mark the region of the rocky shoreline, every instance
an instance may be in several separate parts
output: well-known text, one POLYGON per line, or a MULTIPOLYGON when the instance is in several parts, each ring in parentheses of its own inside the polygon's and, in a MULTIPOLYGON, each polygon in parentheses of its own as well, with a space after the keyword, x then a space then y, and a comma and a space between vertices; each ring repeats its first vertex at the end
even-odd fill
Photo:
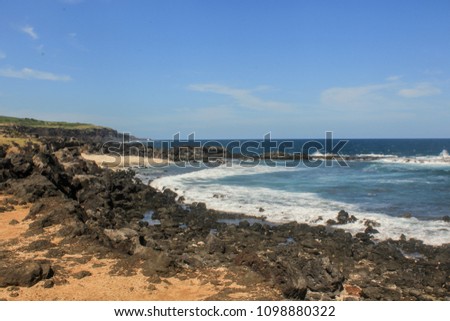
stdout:
POLYGON ((228 276, 220 285, 220 289, 200 299, 244 300, 449 300, 450 245, 428 246, 417 240, 389 240, 377 242, 372 239, 373 228, 353 236, 338 227, 352 219, 351 215, 336 213, 336 225, 320 226, 292 223, 275 225, 240 215, 234 225, 222 221, 236 216, 207 209, 203 203, 185 204, 176 200, 176 194, 168 189, 162 193, 137 180, 133 171, 115 171, 98 167, 94 162, 83 160, 80 152, 97 148, 77 141, 77 140, 44 141, 41 145, 31 145, 21 148, 0 147, 0 191, 3 195, 0 217, 20 206, 32 206, 22 221, 12 220, 7 224, 22 224, 27 227, 25 233, 15 238, 0 238, 0 299, 19 299, 22 287, 52 289, 64 286, 70 280, 96 277, 94 262, 89 270, 74 271, 61 263, 66 258, 71 258, 72 267, 96 260, 111 260, 115 262, 106 273, 130 278, 137 274, 144 276, 140 281, 150 293, 158 290, 158 285, 170 278, 189 278, 203 274, 201 286, 205 287, 219 281, 217 275, 206 271, 221 271, 228 276), (151 220, 144 220, 144 215, 152 211, 151 220), (20 243, 23 239, 29 240, 25 246, 20 243))

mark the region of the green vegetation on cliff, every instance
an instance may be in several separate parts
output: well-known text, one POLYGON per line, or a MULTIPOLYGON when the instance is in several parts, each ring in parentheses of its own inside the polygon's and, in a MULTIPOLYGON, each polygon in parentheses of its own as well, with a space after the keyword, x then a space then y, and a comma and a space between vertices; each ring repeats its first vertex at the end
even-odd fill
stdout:
POLYGON ((0 116, 0 126, 19 126, 30 127, 51 128, 74 129, 84 130, 82 129, 98 129, 105 128, 107 127, 98 126, 90 124, 82 123, 61 122, 47 121, 38 120, 31 118, 20 118, 4 116, 0 116))

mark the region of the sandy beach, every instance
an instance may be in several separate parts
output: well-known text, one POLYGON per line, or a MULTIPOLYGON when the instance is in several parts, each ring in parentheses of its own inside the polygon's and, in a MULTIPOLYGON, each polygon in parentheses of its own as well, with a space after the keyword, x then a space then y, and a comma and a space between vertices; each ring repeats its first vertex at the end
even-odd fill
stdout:
POLYGON ((114 169, 125 169, 131 167, 140 167, 159 166, 163 166, 167 165, 172 162, 166 159, 150 157, 130 156, 114 156, 106 154, 92 154, 82 153, 81 155, 84 159, 94 161, 98 166, 102 167, 106 167, 114 169))

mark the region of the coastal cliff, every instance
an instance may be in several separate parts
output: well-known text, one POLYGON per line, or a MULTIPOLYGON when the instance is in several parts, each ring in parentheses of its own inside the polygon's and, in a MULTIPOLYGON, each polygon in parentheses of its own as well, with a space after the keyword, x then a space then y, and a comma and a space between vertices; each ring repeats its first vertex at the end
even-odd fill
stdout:
POLYGON ((105 127, 82 123, 54 122, 45 121, 28 118, 20 118, 0 116, 0 134, 7 137, 18 138, 40 139, 46 138, 54 140, 64 138, 68 139, 70 138, 79 140, 85 142, 103 142, 112 139, 117 139, 119 135, 117 131, 113 129, 105 127))

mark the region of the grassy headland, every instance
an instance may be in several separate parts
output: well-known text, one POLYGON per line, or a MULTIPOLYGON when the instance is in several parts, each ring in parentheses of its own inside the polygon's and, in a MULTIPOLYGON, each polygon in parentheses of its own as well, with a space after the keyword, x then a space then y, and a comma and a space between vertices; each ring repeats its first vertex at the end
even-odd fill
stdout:
POLYGON ((106 127, 89 124, 85 123, 73 122, 66 122, 48 121, 38 120, 31 118, 20 118, 5 116, 0 116, 0 126, 19 126, 30 127, 51 128, 74 129, 80 129, 78 130, 87 129, 95 129, 106 128, 106 127))
POLYGON ((55 138, 68 137, 76 138, 82 141, 100 141, 109 137, 116 137, 118 132, 110 128, 86 123, 55 121, 47 121, 30 118, 20 118, 0 115, 0 144, 4 144, 8 145, 13 142, 21 146, 23 146, 29 142, 37 143, 41 137, 51 137, 55 138))

